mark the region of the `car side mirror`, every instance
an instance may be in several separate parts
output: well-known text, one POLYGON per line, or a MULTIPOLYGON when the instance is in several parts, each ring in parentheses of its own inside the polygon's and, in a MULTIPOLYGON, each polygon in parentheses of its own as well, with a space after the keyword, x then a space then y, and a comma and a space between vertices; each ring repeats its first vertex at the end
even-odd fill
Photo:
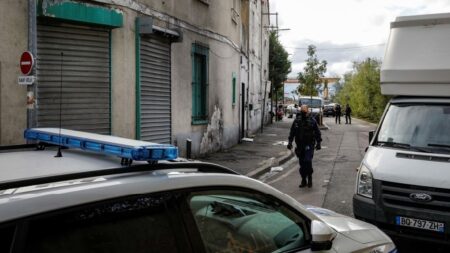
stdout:
POLYGON ((375 131, 370 131, 369 134, 369 144, 370 144, 374 136, 375 131))
POLYGON ((321 221, 315 220, 313 220, 311 224, 311 232, 312 236, 311 251, 319 251, 330 250, 332 246, 332 240, 335 238, 336 234, 328 225, 321 221))

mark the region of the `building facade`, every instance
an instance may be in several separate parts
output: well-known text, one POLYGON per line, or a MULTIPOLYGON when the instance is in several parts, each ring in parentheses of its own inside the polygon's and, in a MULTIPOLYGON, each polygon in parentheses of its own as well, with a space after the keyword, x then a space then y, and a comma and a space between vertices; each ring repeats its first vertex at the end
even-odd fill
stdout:
POLYGON ((270 83, 268 80, 269 40, 269 29, 270 22, 269 1, 265 0, 258 1, 252 0, 243 0, 241 12, 242 20, 242 38, 241 42, 242 58, 241 65, 242 89, 241 94, 244 94, 241 101, 246 101, 244 126, 246 135, 252 135, 270 120, 270 102, 269 98, 270 88, 270 83))
POLYGON ((246 135, 261 126, 262 85, 267 79, 268 46, 267 33, 262 28, 263 8, 268 8, 268 1, 168 0, 91 0, 8 0, 0 2, 0 21, 2 42, 0 48, 0 146, 24 144, 23 131, 28 127, 60 127, 138 139, 160 143, 169 143, 179 146, 181 155, 186 155, 186 142, 192 143, 192 155, 197 156, 229 147, 237 143, 242 137, 243 125, 246 135), (18 85, 20 73, 19 58, 23 51, 29 51, 36 57, 31 75, 34 79, 33 85, 18 85), (242 17, 242 7, 246 5, 253 18, 249 20, 249 29, 243 32, 242 17), (252 47, 242 48, 244 33, 252 47), (243 62, 247 62, 247 72, 242 68, 243 62))

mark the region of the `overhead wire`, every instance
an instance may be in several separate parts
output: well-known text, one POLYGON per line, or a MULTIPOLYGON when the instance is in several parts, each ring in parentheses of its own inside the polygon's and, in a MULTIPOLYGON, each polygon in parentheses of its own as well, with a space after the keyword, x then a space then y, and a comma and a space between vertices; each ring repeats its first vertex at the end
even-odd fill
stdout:
MULTIPOLYGON (((378 44, 364 45, 360 46, 344 47, 323 48, 316 48, 316 51, 324 51, 341 50, 347 50, 364 48, 371 47, 385 46, 387 44, 385 43, 380 43, 378 44)), ((309 48, 307 47, 284 47, 286 48, 302 50, 306 50, 309 48)))

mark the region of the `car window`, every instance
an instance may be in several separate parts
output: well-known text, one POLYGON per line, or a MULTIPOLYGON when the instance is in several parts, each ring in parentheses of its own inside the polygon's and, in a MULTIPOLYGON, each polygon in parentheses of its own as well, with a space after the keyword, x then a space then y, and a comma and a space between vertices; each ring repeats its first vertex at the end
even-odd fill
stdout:
POLYGON ((209 192, 201 192, 192 194, 189 200, 189 205, 202 239, 206 252, 253 252, 257 253, 276 252, 281 252, 308 247, 309 243, 309 237, 306 224, 305 219, 295 214, 287 208, 272 204, 263 197, 256 194, 237 191, 213 191, 209 192))
POLYGON ((169 199, 169 195, 137 197, 131 199, 121 200, 100 204, 72 212, 56 215, 51 217, 30 222, 25 252, 32 252, 36 253, 43 252, 49 253, 74 252, 131 252, 135 253, 144 252, 148 253, 157 252, 171 253, 176 252, 186 252, 177 248, 176 231, 181 227, 173 223, 167 213, 166 203, 169 199))
POLYGON ((386 145, 397 143, 406 145, 412 147, 417 147, 430 151, 445 153, 450 153, 450 124, 450 105, 446 104, 429 105, 425 104, 393 104, 389 107, 378 134, 377 142, 386 145))

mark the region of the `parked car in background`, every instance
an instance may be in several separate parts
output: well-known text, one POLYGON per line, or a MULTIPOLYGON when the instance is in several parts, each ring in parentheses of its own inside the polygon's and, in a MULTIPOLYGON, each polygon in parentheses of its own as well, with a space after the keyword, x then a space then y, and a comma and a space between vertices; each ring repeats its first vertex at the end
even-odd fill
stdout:
POLYGON ((298 107, 299 106, 295 107, 296 106, 295 104, 291 104, 287 106, 286 111, 286 116, 289 118, 295 118, 297 113, 298 113, 299 109, 298 107))
POLYGON ((323 111, 323 115, 327 117, 329 116, 333 116, 334 118, 335 114, 334 108, 336 104, 335 103, 331 103, 331 104, 324 105, 323 111))

